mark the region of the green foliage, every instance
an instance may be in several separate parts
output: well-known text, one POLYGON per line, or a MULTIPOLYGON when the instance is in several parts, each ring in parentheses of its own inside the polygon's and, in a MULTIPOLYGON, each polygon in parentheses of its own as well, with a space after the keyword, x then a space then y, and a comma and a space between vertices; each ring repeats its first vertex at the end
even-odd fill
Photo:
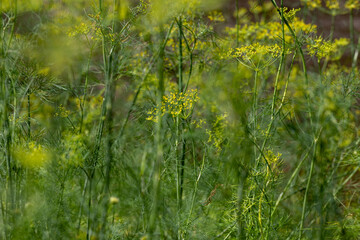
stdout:
POLYGON ((360 130, 358 47, 355 42, 354 17, 360 7, 359 1, 319 0, 315 1, 301 0, 302 8, 292 9, 283 6, 283 1, 249 1, 248 8, 239 8, 238 2, 192 0, 180 1, 159 0, 41 1, 0 1, 1 24, 0 46, 0 239, 347 239, 358 239, 360 232, 360 210, 358 189, 360 130), (333 17, 329 36, 318 34, 316 25, 305 21, 308 11, 320 11, 333 17), (334 19, 339 15, 348 15, 350 37, 334 38, 334 19), (220 10, 230 3, 236 6, 234 13, 220 10))

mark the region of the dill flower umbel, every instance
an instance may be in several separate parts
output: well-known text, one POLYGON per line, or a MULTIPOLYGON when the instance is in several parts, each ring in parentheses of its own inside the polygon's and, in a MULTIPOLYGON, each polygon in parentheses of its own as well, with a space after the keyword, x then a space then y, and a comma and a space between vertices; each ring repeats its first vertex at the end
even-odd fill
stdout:
POLYGON ((188 118, 191 114, 195 104, 199 99, 196 88, 185 92, 171 92, 167 95, 163 96, 163 100, 161 108, 154 108, 148 111, 148 116, 145 120, 150 120, 156 122, 159 111, 161 115, 168 113, 174 118, 178 116, 184 119, 188 118))
POLYGON ((350 10, 357 9, 359 9, 360 7, 360 1, 358 0, 348 0, 347 2, 346 0, 345 7, 346 8, 350 10))
POLYGON ((340 50, 349 44, 349 40, 345 38, 342 38, 334 40, 334 42, 327 41, 325 40, 320 36, 320 37, 314 39, 312 43, 307 46, 309 55, 311 56, 315 56, 319 59, 326 58, 338 59, 339 58, 341 54, 340 50))
POLYGON ((41 145, 34 142, 30 142, 27 147, 17 146, 13 149, 13 157, 24 167, 30 169, 37 169, 43 167, 49 162, 50 158, 50 153, 41 145))
POLYGON ((225 140, 225 136, 224 132, 227 125, 228 125, 228 121, 227 119, 228 115, 226 113, 221 115, 216 116, 216 120, 213 122, 211 130, 207 129, 206 132, 208 135, 209 136, 208 141, 210 143, 215 147, 218 152, 220 152, 222 148, 222 146, 225 140))
POLYGON ((67 118, 69 116, 70 112, 70 111, 65 108, 61 103, 60 106, 58 107, 58 111, 59 112, 55 113, 55 116, 59 116, 63 118, 67 118))
POLYGON ((64 136, 64 138, 62 142, 62 153, 60 156, 61 164, 64 168, 69 167, 77 167, 82 166, 85 160, 87 151, 84 139, 86 135, 82 134, 74 134, 71 132, 65 132, 63 136, 64 136))
POLYGON ((330 9, 338 9, 340 8, 339 3, 339 1, 337 0, 326 0, 326 7, 330 9))
POLYGON ((265 45, 259 44, 258 42, 251 45, 245 46, 238 48, 235 49, 234 57, 239 61, 248 67, 253 69, 257 69, 259 67, 257 66, 265 67, 271 64, 274 60, 280 56, 281 52, 281 46, 280 48, 277 44, 271 45, 265 45))
POLYGON ((224 16, 223 16, 222 12, 216 11, 214 11, 210 13, 208 17, 210 21, 219 22, 224 22, 225 20, 224 16))
POLYGON ((321 7, 321 0, 302 0, 301 2, 311 9, 311 10, 321 7))

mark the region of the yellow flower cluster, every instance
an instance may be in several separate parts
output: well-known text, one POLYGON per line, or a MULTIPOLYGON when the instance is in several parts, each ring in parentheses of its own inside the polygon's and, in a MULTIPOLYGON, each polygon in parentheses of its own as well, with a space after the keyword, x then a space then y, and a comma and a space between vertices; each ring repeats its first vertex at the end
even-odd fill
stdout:
POLYGON ((235 57, 241 62, 245 65, 253 69, 260 67, 268 66, 273 60, 280 56, 281 52, 281 46, 280 48, 277 44, 271 45, 262 45, 257 42, 253 44, 235 49, 234 56, 235 57), (250 66, 248 65, 246 64, 250 64, 250 66))
POLYGON ((312 43, 307 46, 309 55, 311 56, 315 56, 319 59, 326 58, 338 59, 341 55, 338 54, 341 49, 349 44, 349 40, 345 38, 336 39, 334 42, 327 41, 325 40, 320 36, 320 37, 314 39, 312 43))
POLYGON ((63 146, 63 152, 61 155, 61 166, 66 167, 72 166, 75 167, 81 166, 83 165, 86 153, 86 147, 84 143, 84 134, 75 134, 72 132, 66 132, 64 135, 63 142, 62 140, 63 146))
MULTIPOLYGON (((267 42, 277 40, 279 39, 279 36, 282 36, 282 26, 280 22, 260 22, 262 23, 246 24, 240 28, 239 35, 239 40, 242 42, 255 42, 262 41, 267 42)), ((297 9, 293 9, 288 12, 285 12, 284 15, 289 22, 296 35, 299 37, 304 34, 316 33, 317 25, 307 24, 302 20, 295 16, 297 9)), ((292 35, 290 31, 285 27, 285 41, 291 44, 294 40, 292 35)), ((236 28, 227 27, 226 30, 230 37, 236 37, 236 28)))
MULTIPOLYGON (((199 99, 197 94, 197 90, 193 89, 186 92, 171 92, 170 94, 163 96, 163 100, 162 105, 160 109, 160 113, 162 116, 166 113, 168 113, 174 118, 178 116, 186 120, 191 114, 195 104, 199 99)), ((154 108, 148 112, 148 117, 145 119, 157 122, 157 116, 159 112, 159 108, 154 108)))
MULTIPOLYGON (((344 7, 349 10, 358 9, 360 9, 360 1, 358 0, 347 0, 344 5, 345 6, 340 6, 340 1, 338 0, 324 0, 326 8, 330 9, 331 10, 338 10, 344 7)), ((309 7, 310 10, 313 10, 318 8, 322 8, 322 1, 320 0, 301 0, 302 3, 308 7, 309 7)))
POLYGON ((272 150, 268 150, 264 153, 266 157, 266 158, 269 163, 270 164, 274 164, 278 163, 282 155, 283 154, 279 153, 276 155, 274 154, 272 150))
POLYGON ((359 9, 360 7, 360 1, 358 0, 348 0, 347 2, 346 0, 345 7, 346 8, 350 10, 357 9, 359 9))
POLYGON ((339 1, 337 0, 326 0, 326 7, 329 9, 338 9, 340 8, 339 3, 339 1))
POLYGON ((203 128, 206 123, 206 120, 204 119, 200 119, 198 120, 194 120, 193 119, 192 124, 195 125, 196 128, 203 128))
POLYGON ((69 116, 70 112, 71 111, 67 110, 66 109, 61 103, 60 106, 58 108, 58 112, 54 114, 56 115, 54 116, 59 116, 63 118, 67 118, 69 116))
POLYGON ((279 56, 281 52, 281 48, 277 45, 276 44, 272 45, 262 45, 258 43, 256 43, 248 46, 244 46, 240 48, 236 48, 235 56, 238 57, 240 57, 244 59, 250 59, 254 57, 254 56, 258 54, 263 55, 269 54, 274 58, 275 58, 279 56))
POLYGON ((213 144, 213 146, 217 149, 218 153, 220 150, 221 152, 222 146, 225 140, 225 136, 224 131, 228 123, 227 118, 227 114, 222 114, 224 115, 218 115, 216 118, 216 119, 212 125, 212 129, 210 130, 207 129, 206 132, 209 136, 208 142, 213 144))
POLYGON ((13 157, 24 167, 30 169, 37 169, 45 166, 45 164, 49 162, 50 158, 50 153, 40 145, 35 143, 36 142, 30 142, 27 147, 20 146, 16 146, 13 150, 13 157))
MULTIPOLYGON (((283 155, 280 153, 275 154, 272 150, 269 149, 264 151, 264 155, 268 164, 269 164, 273 172, 274 173, 278 174, 281 173, 281 169, 280 167, 282 163, 281 156, 283 155)), ((270 168, 269 170, 269 166, 267 166, 266 168, 266 172, 268 175, 270 168)))
MULTIPOLYGON (((43 5, 43 1, 39 0, 17 0, 17 9, 18 13, 28 11, 35 11, 40 10, 43 5)), ((0 7, 0 12, 5 12, 9 11, 15 7, 15 1, 11 0, 1 0, 0 7)))
POLYGON ((301 2, 311 9, 312 10, 318 8, 322 6, 321 0, 302 0, 301 2))
POLYGON ((222 12, 217 11, 213 11, 212 13, 211 11, 208 17, 210 21, 217 22, 224 22, 225 20, 224 16, 223 16, 222 12))
POLYGON ((260 14, 267 13, 273 10, 274 10, 272 3, 269 1, 270 2, 266 2, 264 1, 263 3, 259 4, 261 2, 252 1, 248 1, 249 5, 249 11, 254 14, 260 14))
POLYGON ((166 22, 168 20, 182 13, 189 13, 194 12, 197 8, 201 6, 201 0, 152 0, 149 5, 151 10, 149 15, 150 19, 149 20, 154 23, 158 24, 162 24, 166 22))
POLYGON ((285 19, 289 22, 293 22, 296 18, 296 13, 300 11, 301 10, 300 8, 296 9, 292 9, 288 11, 287 7, 284 7, 283 12, 284 10, 284 15, 285 19))
POLYGON ((69 31, 68 32, 68 36, 71 37, 75 37, 84 36, 93 40, 101 40, 102 36, 102 34, 99 28, 95 26, 91 23, 87 23, 81 22, 81 23, 74 27, 69 31))

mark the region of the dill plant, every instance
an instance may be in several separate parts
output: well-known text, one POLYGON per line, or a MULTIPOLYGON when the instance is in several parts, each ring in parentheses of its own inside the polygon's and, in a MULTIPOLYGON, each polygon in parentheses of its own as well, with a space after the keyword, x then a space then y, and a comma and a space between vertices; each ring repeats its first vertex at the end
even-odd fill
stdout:
POLYGON ((183 1, 156 0, 44 1, 5 0, 0 2, 1 23, 0 48, 0 150, 0 239, 311 239, 357 239, 360 233, 357 182, 359 167, 359 86, 357 33, 354 24, 359 6, 359 1, 299 1, 303 8, 289 9, 286 1, 248 1, 248 8, 242 8, 244 2, 235 0, 235 13, 220 10, 227 4, 220 1, 187 0, 183 1), (328 36, 318 32, 315 16, 311 25, 302 14, 320 11, 331 16, 328 36), (336 19, 346 13, 349 17, 349 36, 336 38, 336 19), (350 52, 350 65, 346 65, 347 52, 350 52))

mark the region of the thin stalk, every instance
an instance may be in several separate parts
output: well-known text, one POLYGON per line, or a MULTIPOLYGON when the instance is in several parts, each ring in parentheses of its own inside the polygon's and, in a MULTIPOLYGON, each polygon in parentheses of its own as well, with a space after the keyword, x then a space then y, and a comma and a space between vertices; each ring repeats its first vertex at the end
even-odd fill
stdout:
POLYGON ((333 10, 331 13, 331 25, 330 29, 329 40, 332 41, 333 39, 333 37, 335 29, 335 22, 336 10, 333 10))
MULTIPOLYGON (((182 32, 182 36, 184 40, 188 51, 190 56, 189 55, 190 60, 190 64, 189 68, 188 79, 185 86, 183 90, 183 92, 186 92, 192 75, 193 67, 193 52, 196 46, 197 40, 197 38, 194 32, 188 27, 186 28, 191 32, 194 37, 193 47, 191 49, 189 43, 183 31, 182 32)), ((185 27, 187 26, 182 26, 185 27)))
POLYGON ((255 163, 255 166, 257 166, 257 161, 256 163, 257 157, 257 148, 255 144, 256 144, 257 138, 257 133, 256 135, 257 129, 257 110, 258 104, 257 85, 259 69, 257 68, 255 68, 254 84, 253 91, 253 110, 252 108, 253 116, 253 133, 252 131, 254 145, 253 147, 253 151, 255 163))
POLYGON ((202 162, 198 176, 195 183, 193 194, 192 198, 189 213, 186 222, 184 233, 186 235, 188 227, 189 227, 190 221, 191 216, 193 211, 196 195, 198 189, 198 185, 202 175, 205 164, 205 158, 206 154, 204 153, 203 157, 202 162))
POLYGON ((180 137, 180 118, 178 115, 176 118, 176 134, 175 149, 176 159, 175 163, 176 169, 176 188, 177 208, 177 213, 176 211, 178 230, 178 239, 180 239, 180 218, 179 214, 180 214, 181 205, 180 188, 181 188, 180 183, 181 182, 180 175, 180 161, 179 144, 181 140, 180 137))
MULTIPOLYGON (((179 146, 181 139, 181 131, 180 127, 181 123, 180 124, 181 120, 179 115, 177 115, 176 120, 176 139, 175 143, 176 161, 176 175, 177 203, 177 216, 179 213, 181 205, 180 188, 181 188, 180 183, 181 182, 180 177, 180 159, 179 146)), ((182 52, 182 21, 181 16, 180 16, 178 21, 177 21, 179 32, 178 37, 179 45, 178 72, 179 77, 178 84, 178 90, 179 94, 182 93, 182 59, 183 61, 182 52)), ((178 224, 180 220, 178 218, 178 224)))
POLYGON ((358 42, 356 46, 353 58, 353 63, 354 69, 357 65, 357 63, 359 54, 360 38, 359 36, 358 41, 358 42))
MULTIPOLYGON (((107 216, 108 210, 108 206, 110 199, 110 189, 111 169, 113 157, 112 151, 113 139, 112 135, 113 123, 113 89, 116 89, 113 85, 112 76, 111 72, 112 60, 112 50, 111 50, 108 57, 108 63, 103 67, 107 67, 107 73, 105 74, 106 80, 106 117, 107 135, 105 139, 105 193, 103 215, 102 224, 100 232, 100 239, 105 239, 106 235, 107 216)), ((105 41, 105 36, 103 36, 103 37, 105 41)))
MULTIPOLYGON (((156 230, 158 218, 159 206, 160 206, 159 201, 160 190, 161 178, 161 170, 163 159, 163 154, 162 133, 161 135, 162 129, 162 116, 161 111, 158 111, 157 116, 157 121, 155 125, 155 143, 156 147, 155 162, 153 178, 153 192, 152 201, 153 205, 151 211, 149 222, 148 232, 150 239, 156 239, 153 235, 156 230)), ((164 93, 164 48, 160 47, 159 57, 158 62, 158 76, 157 97, 157 105, 161 106, 164 93)))
POLYGON ((89 194, 88 203, 87 221, 87 226, 86 239, 89 240, 90 240, 90 234, 92 222, 91 221, 91 217, 92 199, 92 188, 93 182, 94 172, 92 169, 89 177, 88 175, 89 181, 89 185, 88 196, 89 194))
POLYGON ((355 39, 354 22, 354 10, 352 9, 351 8, 350 13, 349 19, 350 35, 351 53, 352 59, 352 69, 354 72, 355 64, 354 58, 355 52, 355 39))
POLYGON ((28 89, 27 100, 27 105, 28 109, 27 107, 28 115, 27 121, 28 129, 28 140, 31 141, 31 112, 30 97, 30 93, 28 89))
MULTIPOLYGON (((99 152, 103 135, 104 127, 106 118, 107 106, 109 95, 108 87, 110 78, 109 73, 110 68, 108 64, 105 43, 105 35, 101 28, 102 38, 102 51, 103 63, 105 74, 105 80, 106 88, 104 100, 102 106, 99 125, 98 124, 98 129, 95 141, 95 146, 89 168, 90 174, 87 175, 90 176, 89 183, 89 202, 88 217, 87 236, 87 240, 90 240, 91 236, 92 221, 91 216, 91 202, 92 194, 93 180, 95 173, 95 169, 97 164, 99 152)), ((102 9, 101 5, 103 0, 99 0, 100 15, 102 15, 102 9)), ((112 48, 109 53, 109 56, 111 56, 112 48)))
POLYGON ((83 97, 81 103, 80 101, 81 116, 80 125, 80 129, 79 131, 81 134, 83 126, 84 113, 86 100, 88 84, 88 74, 90 69, 90 65, 93 49, 93 45, 90 50, 89 56, 88 58, 86 71, 85 76, 85 81, 83 93, 83 97))
MULTIPOLYGON (((14 112, 12 117, 16 117, 16 97, 15 86, 14 81, 11 76, 6 76, 6 62, 2 60, 2 89, 4 98, 3 113, 3 122, 5 142, 5 156, 7 168, 7 187, 5 209, 7 223, 9 224, 13 223, 15 215, 14 215, 13 211, 15 208, 15 193, 14 176, 15 172, 13 172, 11 152, 11 146, 12 146, 15 128, 15 123, 14 118, 12 124, 10 124, 9 119, 11 100, 11 93, 13 93, 13 100, 14 112), (8 86, 7 78, 10 77, 11 83, 12 86, 8 86)), ((8 22, 12 21, 12 24, 10 33, 10 37, 6 45, 5 35, 6 27, 3 28, 3 59, 6 59, 8 53, 9 53, 12 40, 15 33, 15 27, 17 16, 17 0, 13 1, 13 16, 9 18, 8 22)), ((10 232, 7 232, 5 239, 11 239, 10 232)))
MULTIPOLYGON (((304 225, 306 206, 308 193, 310 186, 312 175, 314 168, 316 157, 316 151, 318 139, 317 137, 316 139, 314 139, 313 151, 313 155, 311 161, 310 170, 308 176, 306 188, 304 197, 303 202, 301 219, 300 224, 299 235, 298 239, 301 240, 303 228, 303 223, 304 225)), ((319 135, 319 137, 321 133, 321 129, 319 135)))
POLYGON ((80 229, 81 225, 82 211, 85 198, 86 191, 89 178, 87 177, 86 176, 85 181, 82 193, 82 198, 80 199, 82 199, 80 204, 78 217, 79 221, 78 220, 77 234, 79 234, 80 229))
POLYGON ((179 32, 178 36, 179 46, 179 59, 178 57, 179 65, 178 73, 179 75, 179 83, 178 85, 179 89, 179 93, 183 92, 182 91, 183 85, 183 73, 182 69, 183 61, 183 57, 182 40, 183 31, 182 28, 182 17, 180 16, 178 21, 177 21, 179 32))
POLYGON ((262 203, 265 189, 262 189, 262 193, 261 191, 258 207, 259 205, 258 209, 259 207, 258 214, 258 218, 260 233, 261 239, 264 239, 264 234, 262 222, 262 203))
POLYGON ((235 6, 236 24, 235 22, 236 26, 236 47, 239 47, 239 40, 240 24, 239 26, 240 22, 239 9, 239 0, 235 0, 235 6))
POLYGON ((318 67, 320 79, 320 83, 322 84, 323 80, 322 72, 321 63, 321 59, 319 58, 317 62, 318 62, 318 67))
MULTIPOLYGON (((180 162, 181 166, 180 173, 180 203, 182 204, 182 199, 184 187, 184 182, 185 166, 186 148, 186 139, 183 139, 182 144, 182 154, 180 162)), ((184 127, 184 122, 183 125, 182 123, 183 127, 184 127)), ((180 209, 181 207, 182 205, 180 205, 180 209)))
POLYGON ((4 230, 3 235, 2 233, 4 239, 6 239, 8 234, 7 233, 6 218, 4 203, 2 197, 2 195, 0 195, 0 203, 1 211, 3 226, 4 226, 3 229, 4 230))
POLYGON ((243 173, 240 173, 240 177, 237 192, 237 199, 238 197, 237 204, 237 217, 236 222, 238 227, 237 230, 238 239, 246 239, 246 235, 245 231, 246 227, 246 221, 244 221, 240 218, 242 218, 242 211, 243 207, 242 207, 244 195, 244 191, 245 185, 247 181, 247 175, 244 170, 243 173))
POLYGON ((257 68, 255 71, 254 84, 253 93, 254 91, 253 96, 253 111, 254 117, 253 115, 254 126, 253 124, 254 130, 255 130, 257 126, 257 111, 256 113, 257 109, 257 83, 259 70, 257 68))
MULTIPOLYGON (((184 162, 185 147, 183 137, 183 131, 182 133, 183 126, 183 122, 179 115, 178 115, 176 119, 176 130, 177 134, 176 145, 176 155, 177 177, 177 209, 178 231, 178 239, 182 238, 181 237, 181 225, 180 227, 181 220, 180 213, 182 205, 183 184, 184 172, 184 168, 185 160, 184 162), (180 157, 180 150, 179 148, 182 141, 182 154, 180 157)), ((179 75, 179 93, 183 93, 183 49, 182 45, 183 41, 183 31, 182 18, 183 17, 179 16, 179 20, 177 21, 179 33, 178 32, 179 50, 179 59, 178 57, 179 65, 178 73, 179 75)))

